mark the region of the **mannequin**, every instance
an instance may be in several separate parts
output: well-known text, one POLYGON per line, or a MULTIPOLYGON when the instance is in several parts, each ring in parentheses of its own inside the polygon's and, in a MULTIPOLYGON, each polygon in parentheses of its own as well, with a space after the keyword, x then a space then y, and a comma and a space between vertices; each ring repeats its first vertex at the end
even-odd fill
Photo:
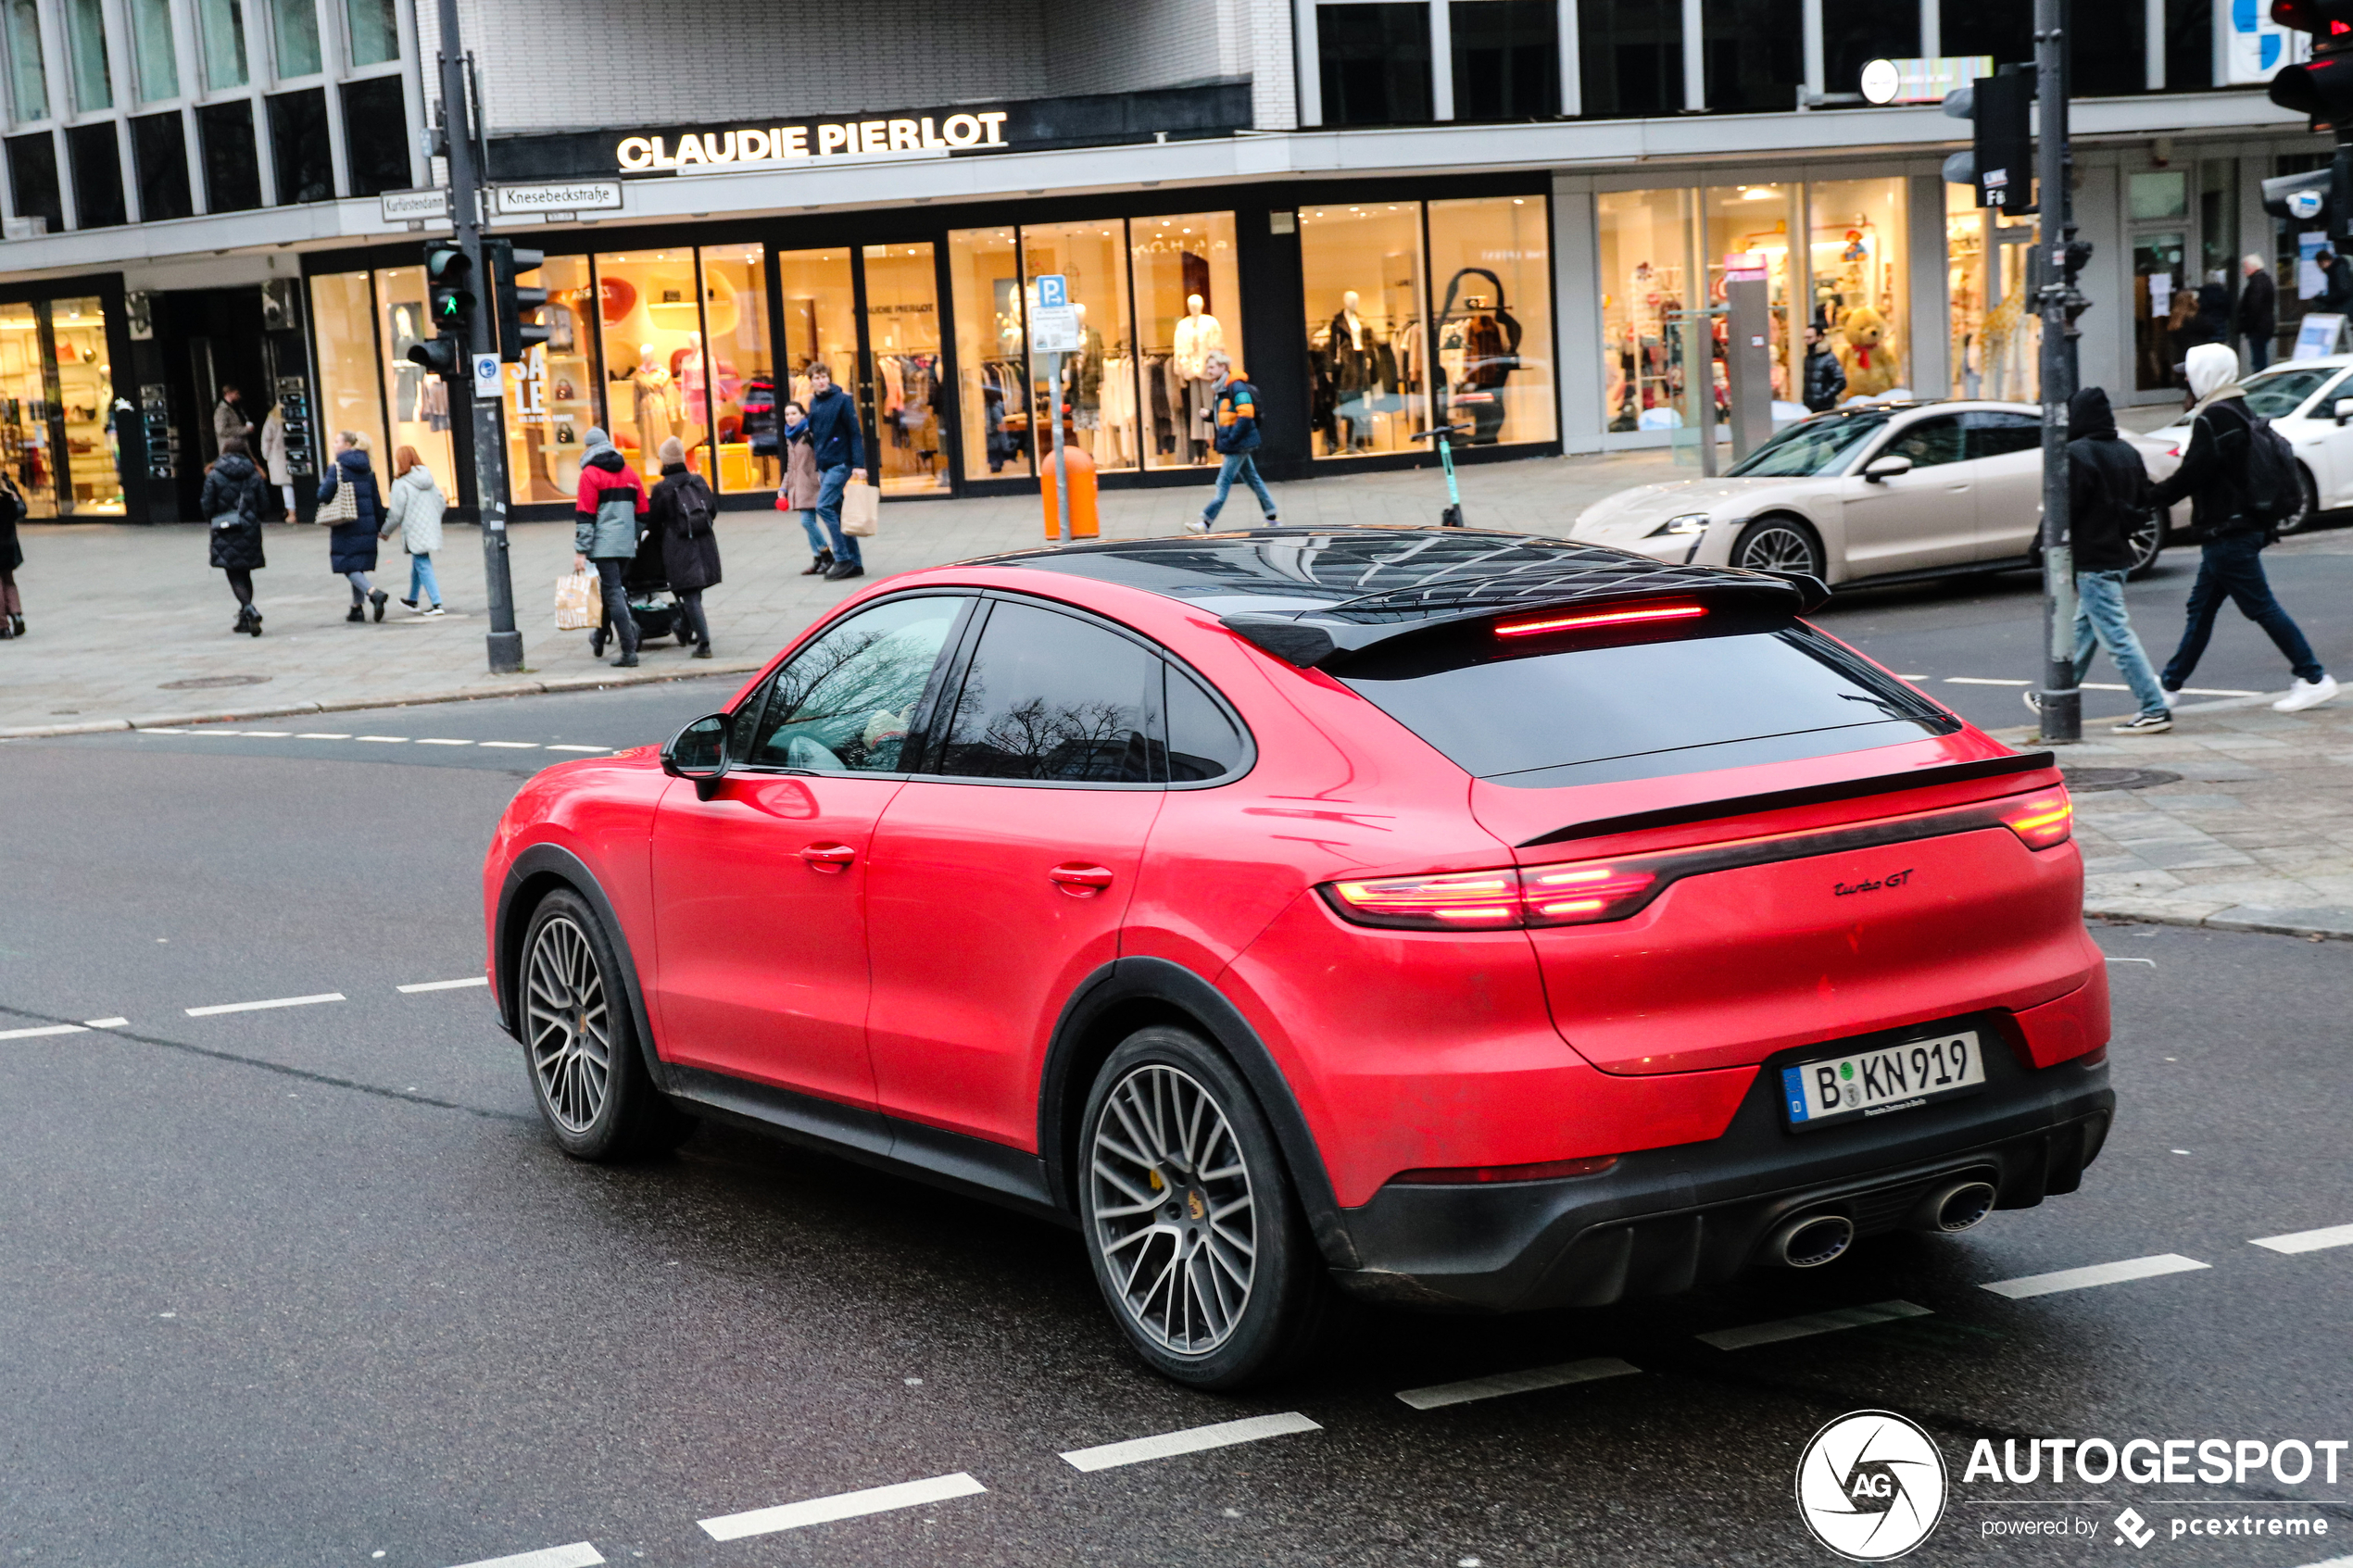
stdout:
POLYGON ((1338 413, 1343 424, 1345 448, 1351 451, 1369 450, 1373 445, 1374 417, 1378 394, 1384 389, 1380 365, 1383 348, 1380 338, 1360 314, 1360 295, 1355 290, 1343 291, 1341 307, 1330 324, 1328 354, 1338 413))
POLYGON ((1204 380, 1209 352, 1225 347, 1222 326, 1214 315, 1207 314, 1202 295, 1189 293, 1186 299, 1186 316, 1176 323, 1171 362, 1187 384, 1187 431, 1191 462, 1201 462, 1207 449, 1210 411, 1215 390, 1204 380))
POLYGON ((642 460, 673 433, 669 399, 671 376, 660 363, 653 344, 644 345, 636 371, 630 377, 635 395, 635 414, 642 460))
POLYGON ((1103 371, 1103 343, 1101 332, 1088 324, 1088 306, 1082 301, 1072 306, 1079 329, 1080 347, 1065 363, 1065 374, 1068 383, 1075 427, 1081 432, 1093 432, 1100 427, 1101 393, 1103 371))

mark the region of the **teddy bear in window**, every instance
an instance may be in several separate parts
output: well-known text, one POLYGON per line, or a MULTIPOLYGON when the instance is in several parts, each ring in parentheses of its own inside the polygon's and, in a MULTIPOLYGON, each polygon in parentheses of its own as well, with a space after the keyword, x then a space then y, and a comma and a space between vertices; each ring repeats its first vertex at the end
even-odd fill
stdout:
POLYGON ((1889 327, 1878 311, 1868 306, 1856 306, 1847 310, 1841 320, 1841 338, 1838 358, 1846 376, 1847 398, 1880 396, 1899 385, 1899 370, 1889 327))

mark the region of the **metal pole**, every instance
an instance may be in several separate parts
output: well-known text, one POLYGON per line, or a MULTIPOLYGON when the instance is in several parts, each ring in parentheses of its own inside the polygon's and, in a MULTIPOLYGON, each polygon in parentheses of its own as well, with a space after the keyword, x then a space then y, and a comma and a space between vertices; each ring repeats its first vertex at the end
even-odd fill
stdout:
POLYGON ((2046 664, 2040 696, 2040 739, 2045 744, 2076 744, 2082 735, 2081 695, 2074 664, 2076 602, 2069 502, 2068 411, 2075 387, 2067 301, 2067 246, 2071 235, 2071 200, 2068 186, 2068 119, 2064 64, 2063 0, 2035 0, 2039 119, 2037 152, 2038 209, 2037 276, 2041 338, 2044 573, 2046 664))
POLYGON ((472 319, 467 371, 450 392, 470 403, 474 470, 483 544, 489 630, 486 636, 488 668, 493 674, 516 673, 522 666, 523 647, 515 621, 506 521, 507 483, 499 399, 472 395, 472 356, 496 351, 491 316, 495 307, 495 285, 485 267, 480 223, 480 182, 475 130, 470 115, 467 58, 460 45, 457 0, 438 0, 441 82, 455 241, 470 259, 478 301, 472 319))
POLYGON ((1062 374, 1064 358, 1061 351, 1050 355, 1050 417, 1052 422, 1052 445, 1055 477, 1059 545, 1067 545, 1072 539, 1070 498, 1062 408, 1062 374))

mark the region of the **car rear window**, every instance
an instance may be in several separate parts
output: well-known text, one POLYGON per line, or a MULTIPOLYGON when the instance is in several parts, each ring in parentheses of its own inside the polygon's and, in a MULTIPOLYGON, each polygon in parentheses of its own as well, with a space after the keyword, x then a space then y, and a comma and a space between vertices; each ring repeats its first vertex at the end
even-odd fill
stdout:
POLYGON ((1829 638, 1803 625, 1750 621, 1715 634, 1522 650, 1501 647, 1490 625, 1389 644, 1335 671, 1345 684, 1476 776, 1511 786, 1549 787, 1625 781, 1830 755, 1952 732, 1960 721, 1829 638))

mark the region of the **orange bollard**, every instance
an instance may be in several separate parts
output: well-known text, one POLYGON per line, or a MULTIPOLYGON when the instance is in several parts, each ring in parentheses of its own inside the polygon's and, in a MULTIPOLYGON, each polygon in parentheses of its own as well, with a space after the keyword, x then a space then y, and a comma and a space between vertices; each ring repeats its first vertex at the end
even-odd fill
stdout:
MULTIPOLYGON (((1096 468, 1090 455, 1065 436, 1064 458, 1071 483, 1070 510, 1072 539, 1092 539, 1100 536, 1096 468)), ((1060 539, 1054 463, 1050 444, 1040 453, 1040 487, 1043 508, 1045 538, 1051 542, 1060 539)))

